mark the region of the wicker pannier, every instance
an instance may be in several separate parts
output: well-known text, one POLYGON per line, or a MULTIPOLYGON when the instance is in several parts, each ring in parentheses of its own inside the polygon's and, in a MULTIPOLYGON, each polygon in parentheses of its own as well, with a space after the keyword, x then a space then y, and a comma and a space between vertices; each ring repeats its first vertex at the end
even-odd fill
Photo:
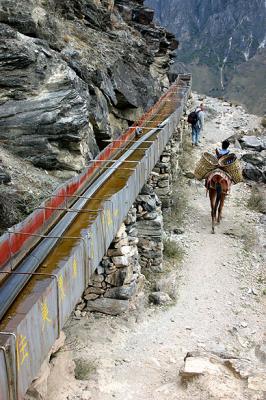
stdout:
POLYGON ((194 173, 195 178, 199 180, 203 179, 207 174, 213 170, 218 167, 218 161, 216 157, 209 153, 205 152, 202 156, 198 163, 196 165, 194 173))
POLYGON ((237 158, 235 154, 230 154, 225 156, 224 156, 219 159, 219 164, 220 168, 224 170, 231 178, 235 184, 239 183, 243 181, 242 169, 241 168, 240 162, 237 158))

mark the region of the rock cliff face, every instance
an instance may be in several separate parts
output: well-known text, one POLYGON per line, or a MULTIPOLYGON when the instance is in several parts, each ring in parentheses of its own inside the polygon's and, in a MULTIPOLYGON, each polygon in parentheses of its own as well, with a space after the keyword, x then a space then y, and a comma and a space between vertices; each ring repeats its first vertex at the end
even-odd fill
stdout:
MULTIPOLYGON (((146 4, 152 7, 156 10, 157 19, 180 39, 181 50, 177 57, 179 61, 184 64, 183 68, 188 68, 193 72, 194 87, 197 91, 214 96, 228 96, 235 100, 242 102, 248 107, 251 112, 265 113, 265 102, 266 80, 265 75, 266 53, 266 4, 264 0, 174 0, 147 0, 146 4)), ((180 63, 176 68, 180 69, 180 63)))
POLYGON ((51 170, 62 170, 78 171, 106 145, 105 140, 114 138, 130 125, 142 111, 152 104, 169 84, 167 76, 169 63, 178 44, 174 36, 162 28, 155 27, 153 23, 153 11, 143 5, 144 0, 125 1, 115 0, 27 0, 0 0, 0 7, 0 143, 15 154, 32 162, 35 166, 51 170))

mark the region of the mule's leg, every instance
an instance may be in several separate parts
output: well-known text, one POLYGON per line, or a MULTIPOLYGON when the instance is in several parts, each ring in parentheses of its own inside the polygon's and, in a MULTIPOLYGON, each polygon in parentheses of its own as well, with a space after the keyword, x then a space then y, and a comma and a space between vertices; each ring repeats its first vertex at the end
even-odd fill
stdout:
POLYGON ((211 211, 212 225, 212 232, 214 235, 215 231, 215 218, 216 214, 215 210, 216 196, 216 191, 212 189, 209 189, 209 195, 211 207, 211 211))
POLYGON ((217 222, 220 223, 221 219, 221 214, 223 209, 225 198, 225 194, 222 194, 221 197, 220 203, 218 211, 218 218, 217 222))
POLYGON ((215 205, 214 210, 216 220, 217 218, 217 212, 220 205, 222 193, 222 189, 221 184, 217 182, 216 184, 215 182, 215 190, 216 194, 215 205))

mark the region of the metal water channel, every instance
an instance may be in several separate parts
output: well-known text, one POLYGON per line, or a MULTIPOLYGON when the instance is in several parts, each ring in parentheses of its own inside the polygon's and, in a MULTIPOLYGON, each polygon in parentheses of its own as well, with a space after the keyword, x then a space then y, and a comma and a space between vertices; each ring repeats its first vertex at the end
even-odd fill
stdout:
MULTIPOLYGON (((7 312, 0 325, 0 373, 0 400, 13 400, 22 399, 28 387, 33 380, 59 334, 65 322, 71 313, 82 293, 90 281, 90 277, 103 257, 141 188, 147 179, 174 130, 182 113, 190 89, 189 85, 184 84, 179 86, 177 92, 170 103, 164 104, 159 114, 144 126, 152 130, 144 134, 128 149, 124 150, 122 158, 111 164, 112 168, 104 171, 101 181, 97 181, 83 194, 84 199, 79 199, 75 205, 83 200, 83 210, 78 214, 70 214, 75 216, 71 225, 52 249, 47 257, 39 263, 38 269, 26 276, 31 279, 7 312), (152 129, 164 120, 164 124, 158 129, 152 129), (93 197, 87 201, 85 197, 93 197)), ((23 271, 16 269, 11 278, 21 278, 23 271)), ((55 238, 42 240, 48 247, 55 238)), ((39 262, 38 254, 31 259, 39 262)))

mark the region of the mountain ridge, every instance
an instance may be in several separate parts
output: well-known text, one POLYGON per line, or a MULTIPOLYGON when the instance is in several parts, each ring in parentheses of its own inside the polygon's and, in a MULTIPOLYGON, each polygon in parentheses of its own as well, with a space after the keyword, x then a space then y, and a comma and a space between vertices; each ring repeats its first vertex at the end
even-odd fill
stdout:
POLYGON ((145 4, 155 10, 157 20, 169 30, 175 34, 180 43, 180 50, 177 54, 177 61, 173 70, 178 71, 180 67, 180 62, 184 64, 185 69, 193 73, 194 90, 213 96, 221 96, 243 104, 253 113, 263 114, 265 110, 266 77, 263 71, 266 66, 266 4, 264 0, 256 0, 249 2, 242 0, 223 0, 188 0, 184 2, 180 0, 146 0, 145 4), (255 95, 258 89, 260 96, 255 95))

